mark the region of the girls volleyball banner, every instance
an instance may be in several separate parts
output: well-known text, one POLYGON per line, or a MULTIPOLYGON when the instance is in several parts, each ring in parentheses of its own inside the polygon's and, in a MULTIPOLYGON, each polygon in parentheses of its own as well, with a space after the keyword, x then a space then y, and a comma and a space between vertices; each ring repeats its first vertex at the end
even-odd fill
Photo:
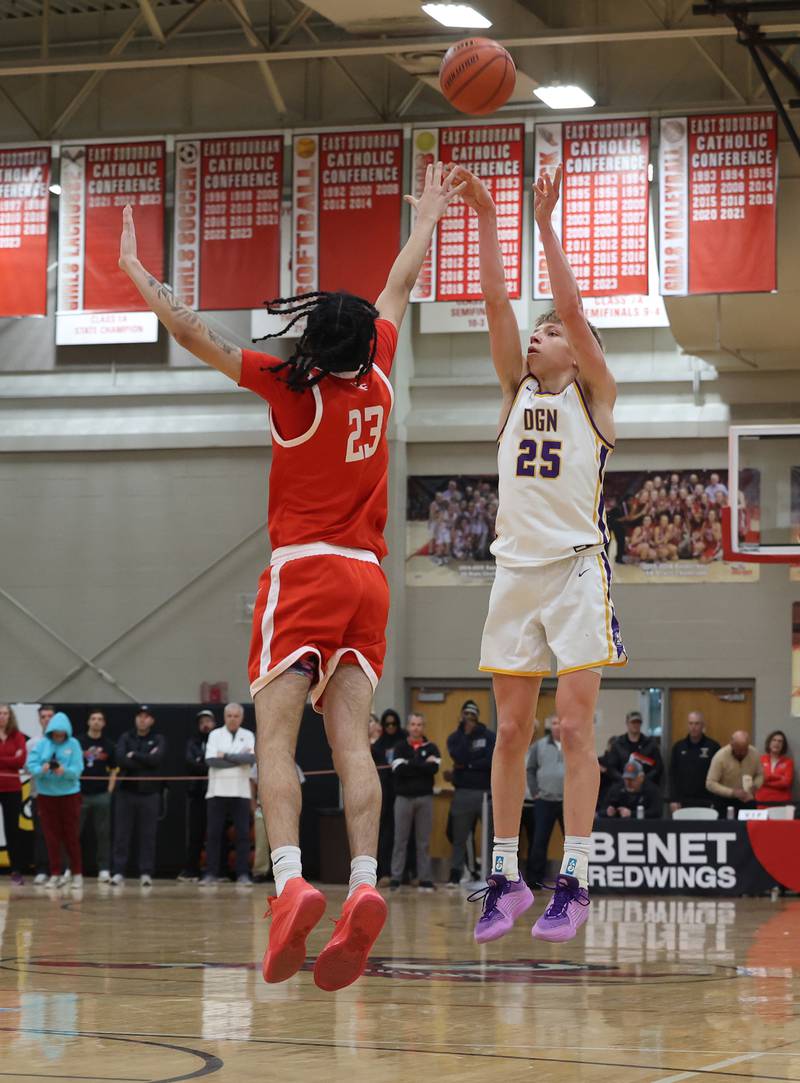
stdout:
MULTIPOLYGON (((649 291, 648 258, 649 215, 648 210, 648 169, 650 149, 650 118, 606 119, 536 124, 534 175, 546 172, 552 176, 559 165, 563 166, 562 195, 552 220, 584 297, 646 297, 649 291)), ((540 234, 534 222, 534 299, 550 299, 552 295, 540 234)))
MULTIPOLYGON (((605 475, 604 496, 610 544, 606 547, 615 582, 629 585, 650 584, 758 582, 759 564, 723 562, 722 554, 721 509, 728 504, 727 471, 683 470, 655 472, 613 471, 605 475)), ((495 536, 495 523, 498 505, 498 480, 496 475, 469 476, 417 476, 408 478, 406 577, 407 586, 487 586, 494 581, 494 559, 488 550, 495 536)), ((759 476, 753 470, 743 483, 739 498, 739 521, 745 539, 752 540, 759 530, 759 476)))
POLYGON ((0 317, 45 315, 47 310, 47 269, 49 190, 51 175, 51 151, 49 146, 29 147, 0 147, 0 317))
MULTIPOLYGON (((467 125, 413 130, 412 186, 415 197, 423 191, 427 167, 439 160, 446 165, 461 164, 484 181, 497 206, 497 225, 509 298, 516 299, 521 297, 524 169, 524 124, 503 125, 467 125)), ((447 207, 412 293, 412 301, 464 302, 481 299, 479 256, 478 218, 462 200, 456 200, 447 207)))
POLYGON ((157 340, 157 321, 128 277, 118 268, 119 242, 122 210, 127 203, 133 207, 139 256, 144 266, 160 280, 164 275, 165 142, 153 140, 64 144, 61 148, 61 196, 59 210, 59 242, 56 339, 58 345, 83 345, 106 342, 149 342, 157 340))
POLYGON ((193 308, 219 310, 254 309, 280 293, 281 209, 284 137, 279 133, 177 140, 175 147, 175 197, 173 286, 180 301, 193 308))
POLYGON ((660 121, 660 261, 663 295, 771 291, 777 289, 776 232, 778 145, 777 118, 774 112, 747 113, 667 118, 660 121))
POLYGON ((295 136, 293 162, 292 274, 293 295, 318 290, 346 290, 374 302, 381 291, 400 246, 403 169, 403 134, 401 129, 330 131, 295 136))

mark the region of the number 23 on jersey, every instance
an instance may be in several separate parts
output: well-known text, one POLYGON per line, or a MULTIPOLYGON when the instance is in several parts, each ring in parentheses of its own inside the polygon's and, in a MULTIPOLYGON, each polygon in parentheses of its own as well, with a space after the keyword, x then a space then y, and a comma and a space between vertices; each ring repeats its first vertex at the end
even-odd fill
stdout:
POLYGON ((345 460, 347 463, 362 461, 373 456, 379 444, 383 428, 384 414, 384 407, 380 405, 374 405, 359 409, 352 409, 349 413, 349 430, 345 460))

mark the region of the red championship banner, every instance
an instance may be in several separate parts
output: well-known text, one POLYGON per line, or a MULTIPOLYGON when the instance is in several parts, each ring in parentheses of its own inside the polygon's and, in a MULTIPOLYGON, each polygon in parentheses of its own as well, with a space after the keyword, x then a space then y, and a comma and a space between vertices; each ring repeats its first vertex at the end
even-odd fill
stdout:
POLYGON ((0 317, 45 315, 47 310, 47 278, 49 187, 51 178, 51 151, 49 146, 25 147, 0 147, 0 317))
POLYGON ((745 113, 666 118, 660 121, 660 263, 663 295, 774 291, 777 287, 776 253, 778 145, 777 118, 774 112, 745 113))
MULTIPOLYGON (((427 166, 440 159, 445 165, 459 164, 478 175, 485 183, 497 206, 497 223, 509 297, 514 300, 521 297, 524 164, 524 124, 502 125, 466 125, 414 130, 413 135, 412 183, 415 196, 422 192, 427 166)), ((481 298, 479 259, 478 218, 460 199, 450 204, 441 221, 412 294, 414 301, 464 302, 481 298)))
POLYGON ((175 147, 175 199, 173 284, 177 297, 192 308, 221 310, 254 309, 280 293, 281 196, 283 168, 283 134, 264 134, 177 140, 175 147))
MULTIPOLYGON (((584 297, 644 296, 649 293, 648 270, 648 170, 650 147, 650 122, 648 118, 615 119, 605 118, 536 125, 534 168, 537 174, 544 168, 552 174, 559 163, 563 165, 562 198, 557 209, 555 226, 584 297)), ((545 299, 552 296, 538 230, 534 225, 534 298, 545 299)))
POLYGON ((403 134, 401 129, 358 130, 299 135, 294 138, 292 244, 292 293, 342 289, 374 301, 382 290, 392 263, 399 252, 403 171, 403 134))
POLYGON ((166 142, 162 141, 63 144, 61 148, 57 323, 57 344, 67 345, 100 342, 154 341, 157 336, 157 323, 129 278, 118 267, 119 241, 123 207, 129 203, 134 211, 139 256, 145 267, 161 280, 164 274, 164 214, 166 142))

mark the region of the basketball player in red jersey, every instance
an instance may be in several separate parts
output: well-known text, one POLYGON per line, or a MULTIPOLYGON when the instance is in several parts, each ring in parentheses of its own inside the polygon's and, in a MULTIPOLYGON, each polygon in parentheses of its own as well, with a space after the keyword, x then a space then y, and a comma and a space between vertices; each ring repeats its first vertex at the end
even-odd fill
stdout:
POLYGON ((303 879, 299 841, 301 793, 293 756, 307 696, 322 715, 343 791, 352 862, 348 897, 333 937, 317 959, 313 975, 319 988, 333 991, 353 983, 363 971, 370 950, 385 921, 386 903, 375 887, 381 792, 368 741, 369 712, 384 660, 390 591, 380 563, 386 552, 388 446, 386 434, 393 393, 389 378, 399 327, 438 220, 463 186, 443 179, 442 165, 428 168, 421 198, 404 197, 416 208, 414 227, 375 304, 345 293, 320 292, 271 303, 269 311, 290 317, 290 325, 304 318, 305 328, 287 362, 226 342, 144 269, 138 259, 131 208, 124 210, 120 265, 179 345, 267 401, 272 443, 269 495, 270 564, 262 576, 257 594, 248 674, 256 711, 259 798, 267 821, 277 893, 270 901, 272 925, 262 973, 267 982, 282 982, 299 971, 305 961, 307 936, 325 912, 326 898, 303 879))

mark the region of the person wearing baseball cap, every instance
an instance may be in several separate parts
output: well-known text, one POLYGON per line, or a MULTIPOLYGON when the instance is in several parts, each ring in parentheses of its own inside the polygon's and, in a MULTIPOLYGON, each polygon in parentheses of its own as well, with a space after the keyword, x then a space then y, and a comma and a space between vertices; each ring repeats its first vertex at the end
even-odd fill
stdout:
POLYGON ((216 726, 216 717, 211 709, 203 708, 195 714, 197 729, 187 741, 185 753, 185 762, 188 774, 196 778, 186 786, 186 858, 184 866, 176 879, 180 882, 198 882, 201 875, 201 857, 206 834, 206 799, 208 770, 205 757, 208 736, 216 726))
POLYGON ((635 709, 627 712, 625 719, 626 733, 616 737, 608 756, 608 769, 615 781, 621 780, 624 767, 630 759, 635 759, 642 767, 648 779, 655 783, 659 783, 663 773, 663 764, 658 739, 642 733, 643 718, 640 711, 635 709))
POLYGON ((480 711, 476 701, 469 699, 462 704, 458 728, 448 737, 447 748, 453 762, 453 770, 443 772, 445 780, 452 783, 455 790, 451 807, 452 856, 448 887, 456 888, 460 882, 466 858, 466 842, 481 817, 483 794, 491 789, 491 766, 495 743, 495 734, 480 721, 480 711))
POLYGON ((151 733, 155 720, 151 706, 144 704, 137 709, 134 728, 124 733, 117 743, 116 762, 120 770, 115 807, 115 820, 112 882, 116 887, 123 884, 133 832, 138 834, 138 861, 141 887, 151 887, 155 863, 156 836, 162 784, 155 779, 160 772, 166 749, 164 736, 151 733))
POLYGON ((614 784, 609 792, 604 814, 609 817, 629 818, 638 816, 637 809, 643 807, 643 817, 649 819, 661 818, 663 801, 661 793, 656 783, 647 777, 644 767, 636 759, 631 759, 623 768, 621 781, 614 784))

